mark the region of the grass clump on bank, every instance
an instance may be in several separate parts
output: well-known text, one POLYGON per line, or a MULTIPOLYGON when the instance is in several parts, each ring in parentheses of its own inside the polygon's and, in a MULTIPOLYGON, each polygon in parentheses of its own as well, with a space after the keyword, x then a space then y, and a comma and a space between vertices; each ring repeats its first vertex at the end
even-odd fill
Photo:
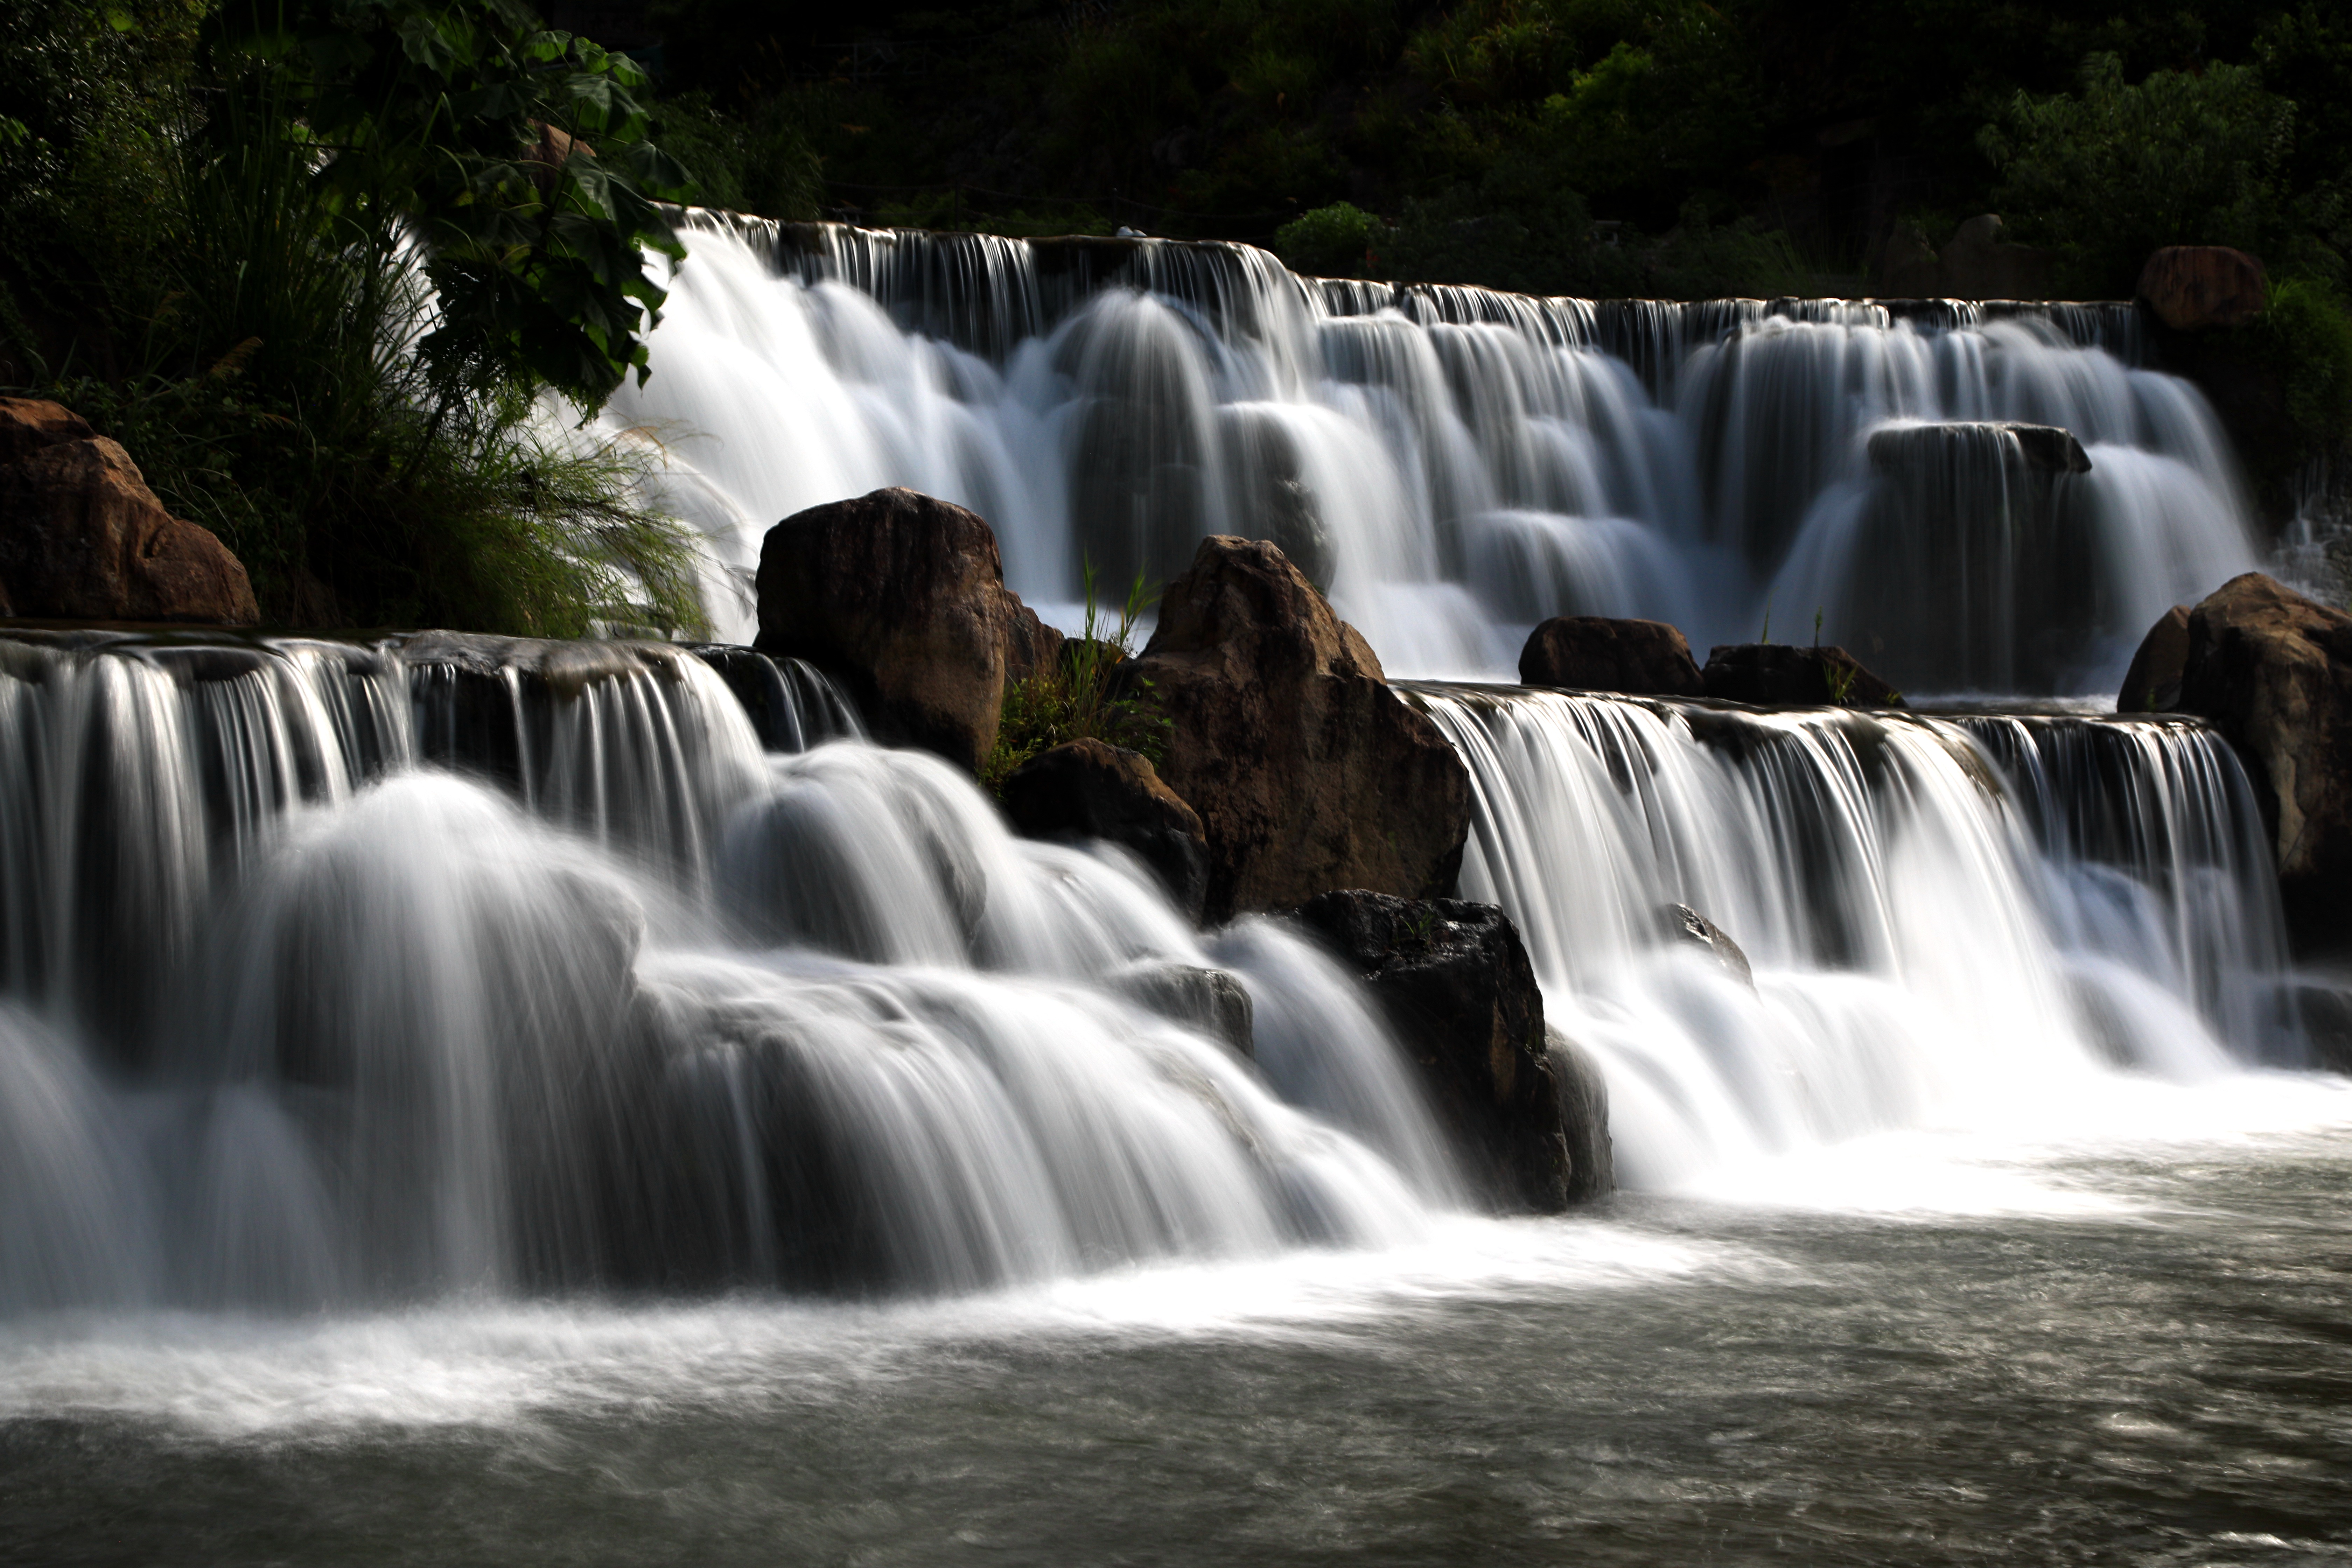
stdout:
POLYGON ((992 795, 1001 795, 1005 783, 1023 764, 1053 747, 1081 739, 1097 739, 1142 754, 1155 765, 1164 759, 1170 723, 1151 697, 1150 683, 1121 669, 1134 656, 1133 640, 1138 624, 1155 599, 1138 574, 1113 624, 1098 609, 1094 570, 1086 568, 1086 613, 1080 635, 1066 641, 1055 666, 1007 687, 996 742, 980 770, 981 784, 992 795))

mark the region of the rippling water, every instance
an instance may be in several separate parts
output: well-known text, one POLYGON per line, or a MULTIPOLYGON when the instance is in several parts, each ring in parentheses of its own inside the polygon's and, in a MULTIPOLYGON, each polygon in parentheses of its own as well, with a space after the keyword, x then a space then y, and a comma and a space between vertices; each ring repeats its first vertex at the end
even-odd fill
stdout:
MULTIPOLYGON (((2225 1121, 2267 1130, 2114 1146, 2076 1141, 1957 1158, 1927 1134, 1848 1146, 1839 1171, 1725 1176, 1749 1197, 1625 1198, 1586 1218, 1458 1224, 1421 1247, 1112 1275, 1020 1294, 886 1308, 814 1308, 774 1300, 445 1307, 407 1315, 286 1321, 153 1317, 19 1321, 0 1348, 0 1561, 17 1563, 2334 1563, 2352 1559, 2352 1093, 2326 1079, 2247 1079, 2225 1121), (1806 1207, 1811 1175, 1852 1192, 1874 1170, 1877 1211, 1806 1207), (2318 1112, 2339 1125, 2281 1131, 2318 1112)), ((2181 1106, 2210 1123, 2213 1095, 2181 1106)))

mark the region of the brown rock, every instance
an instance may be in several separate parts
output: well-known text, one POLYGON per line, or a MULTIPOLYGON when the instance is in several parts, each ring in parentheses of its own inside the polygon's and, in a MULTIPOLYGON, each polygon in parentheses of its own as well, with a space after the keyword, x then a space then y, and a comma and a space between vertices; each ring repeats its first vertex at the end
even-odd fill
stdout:
POLYGON ((1201 817, 1162 781, 1150 761, 1139 753, 1090 737, 1052 747, 1015 770, 1005 782, 1001 795, 1005 814, 1018 831, 1031 837, 1104 838, 1129 848, 1158 873, 1177 906, 1197 921, 1208 889, 1208 847, 1201 817))
POLYGON ((0 398, 0 614, 37 618, 250 625, 260 618, 249 580, 240 562, 207 529, 170 516, 123 448, 57 404, 0 398))
POLYGON ((2167 611, 2145 636, 2125 676, 2116 705, 2118 714, 2170 710, 2178 705, 2189 646, 2189 625, 2193 607, 2181 604, 2167 611))
POLYGON ((2190 612, 2178 709, 2203 716, 2250 757, 2267 823, 2273 829, 2281 891, 2298 940, 2311 945, 2352 933, 2352 617, 2302 596, 2262 574, 2245 574, 2222 586, 2190 612))
POLYGON ((1211 854, 1207 919, 1298 903, 1329 889, 1358 887, 1407 896, 1433 896, 1452 888, 1467 833, 1470 784, 1465 768, 1433 723, 1391 690, 1370 647, 1274 544, 1217 535, 1201 542, 1192 567, 1164 591, 1157 630, 1141 658, 1120 668, 1130 690, 1141 680, 1173 726, 1160 776, 1202 816, 1211 854))
POLYGON ((2053 258, 2047 250, 2001 241, 2003 223, 2000 216, 1988 214, 1968 219, 1959 226, 1937 256, 1937 294, 1944 298, 1978 300, 2045 299, 2049 296, 2053 258))
POLYGON ((1901 694, 1868 670, 1843 647, 1773 644, 1717 646, 1703 672, 1706 696, 1759 706, 1840 706, 1874 708, 1904 706, 1901 694))
POLYGON ((2147 302, 2165 325, 2178 331, 2244 325, 2267 309, 2266 276, 2262 261, 2246 252, 2220 246, 2183 246, 2160 248, 2149 256, 2136 289, 2137 298, 2147 302))
POLYGON ((1705 950, 1727 973, 1751 991, 1755 989, 1750 962, 1736 942, 1702 914, 1684 903, 1667 903, 1659 909, 1660 926, 1670 941, 1705 950))
POLYGON ((879 741, 926 747, 975 773, 994 744, 1005 687, 1057 658, 1062 638, 1004 587, 998 545, 987 522, 966 510, 909 489, 893 488, 806 510, 774 525, 764 541, 757 582, 761 630, 755 646, 763 652, 805 659, 844 683, 879 741))
POLYGON ((1593 616, 1559 616, 1543 622, 1531 632, 1519 658, 1520 680, 1527 685, 1641 695, 1695 697, 1704 694, 1702 675, 1683 632, 1667 623, 1593 616))
MULTIPOLYGON (((1315 932, 1370 985, 1406 1054, 1417 1067, 1433 1110, 1479 1194, 1504 1210, 1558 1212, 1568 1205, 1572 1172, 1538 986, 1517 929, 1499 908, 1452 900, 1408 900, 1359 889, 1319 894, 1287 916, 1315 932)), ((1598 1080, 1580 1074, 1577 1089, 1588 1099, 1598 1080)))

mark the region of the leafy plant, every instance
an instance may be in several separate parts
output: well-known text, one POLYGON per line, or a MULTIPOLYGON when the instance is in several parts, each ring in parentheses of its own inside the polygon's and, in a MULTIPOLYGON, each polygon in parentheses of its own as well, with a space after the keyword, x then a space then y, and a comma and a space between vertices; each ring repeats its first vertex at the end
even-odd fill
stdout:
POLYGON ((1098 609, 1096 571, 1089 561, 1085 565, 1086 608, 1081 635, 1066 642, 1056 665, 1013 684, 1006 690, 996 742, 981 770, 981 783, 995 795, 1016 769, 1045 751, 1074 740, 1093 738, 1139 752, 1156 763, 1164 758, 1170 722, 1151 697, 1150 683, 1120 670, 1133 656, 1132 641, 1138 623, 1156 599, 1139 573, 1131 584, 1114 626, 1098 609))
POLYGON ((1850 706, 1853 692, 1859 672, 1858 666, 1848 660, 1821 658, 1818 661, 1832 705, 1842 707, 1850 706))
POLYGON ((1385 229, 1378 218, 1345 201, 1313 209, 1280 227, 1274 236, 1274 247, 1290 268, 1298 272, 1327 277, 1368 276, 1376 263, 1375 252, 1385 229))

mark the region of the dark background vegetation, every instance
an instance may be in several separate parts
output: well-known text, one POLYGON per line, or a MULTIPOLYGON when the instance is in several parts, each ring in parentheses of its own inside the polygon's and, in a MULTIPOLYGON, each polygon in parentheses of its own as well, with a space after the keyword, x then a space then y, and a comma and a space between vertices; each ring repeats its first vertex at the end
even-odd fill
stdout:
MULTIPOLYGON (((2000 212, 2009 238, 2046 250, 2057 294, 2126 298, 2147 250, 2169 243, 2230 243, 2260 254, 2273 278, 2272 309, 2253 325, 2168 346, 2221 401, 2273 517, 2326 490, 2352 426, 2352 21, 2337 5, 1901 0, 1002 0, 977 5, 730 0, 542 0, 535 21, 626 51, 647 70, 648 127, 703 202, 769 216, 1022 233, 1139 231, 1267 244, 1304 271, 1568 293, 1671 297, 1877 292, 1891 246, 1937 246, 1971 214, 2000 212)), ((129 444, 173 507, 216 529, 252 565, 267 612, 281 622, 436 620, 514 630, 571 630, 598 620, 690 621, 686 587, 628 588, 677 564, 653 521, 632 510, 628 456, 549 448, 520 413, 551 387, 585 410, 602 395, 517 351, 454 402, 336 328, 340 281, 256 301, 254 236, 315 233, 317 192, 294 180, 222 205, 219 152, 241 76, 218 52, 216 0, 59 0, 0 12, 0 385, 58 394, 129 444), (289 228, 263 210, 274 200, 311 214, 289 228)), ((483 16, 520 0, 287 0, 383 21, 483 16)))

